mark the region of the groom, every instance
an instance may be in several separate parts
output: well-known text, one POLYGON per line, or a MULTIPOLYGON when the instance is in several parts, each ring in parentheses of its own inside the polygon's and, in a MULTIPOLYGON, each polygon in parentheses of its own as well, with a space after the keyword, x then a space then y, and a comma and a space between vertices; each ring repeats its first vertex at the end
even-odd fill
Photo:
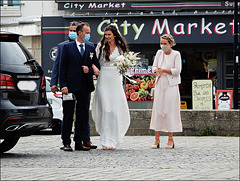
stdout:
POLYGON ((88 41, 90 38, 90 27, 88 23, 80 23, 76 29, 77 35, 77 39, 74 41, 63 45, 61 57, 60 72, 60 86, 63 94, 67 95, 72 92, 73 96, 69 99, 73 100, 63 100, 63 114, 62 131, 61 136, 63 143, 62 149, 65 151, 72 151, 71 142, 71 132, 73 124, 73 118, 75 107, 75 101, 76 103, 76 115, 74 135, 75 146, 75 150, 80 150, 87 151, 91 149, 96 149, 97 147, 90 142, 89 116, 90 94, 94 90, 94 86, 92 76, 94 73, 92 68, 92 64, 95 64, 99 69, 100 67, 99 62, 96 57, 96 54, 94 44, 88 41))

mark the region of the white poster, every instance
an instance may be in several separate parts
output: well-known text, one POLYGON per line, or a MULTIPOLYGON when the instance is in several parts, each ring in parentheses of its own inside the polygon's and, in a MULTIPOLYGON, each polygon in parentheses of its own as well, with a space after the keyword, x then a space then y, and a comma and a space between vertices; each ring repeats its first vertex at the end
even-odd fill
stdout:
POLYGON ((212 80, 207 79, 205 80, 193 80, 192 83, 192 97, 193 109, 198 110, 212 110, 213 108, 213 101, 212 84, 212 80))
POLYGON ((216 109, 223 110, 228 110, 232 109, 232 99, 233 91, 231 90, 217 90, 217 94, 216 109))

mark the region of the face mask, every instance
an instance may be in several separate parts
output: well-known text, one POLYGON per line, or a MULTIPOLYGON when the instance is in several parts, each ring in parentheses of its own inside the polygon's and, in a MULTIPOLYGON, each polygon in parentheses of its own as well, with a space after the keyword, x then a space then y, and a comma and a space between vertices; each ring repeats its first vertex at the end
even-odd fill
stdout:
POLYGON ((161 45, 161 49, 165 52, 167 52, 170 48, 170 46, 169 45, 165 46, 166 45, 161 45))
POLYGON ((71 40, 75 40, 77 37, 77 33, 75 32, 69 32, 69 37, 71 40))
POLYGON ((85 42, 89 41, 90 37, 90 34, 85 34, 85 38, 84 36, 83 41, 85 42))

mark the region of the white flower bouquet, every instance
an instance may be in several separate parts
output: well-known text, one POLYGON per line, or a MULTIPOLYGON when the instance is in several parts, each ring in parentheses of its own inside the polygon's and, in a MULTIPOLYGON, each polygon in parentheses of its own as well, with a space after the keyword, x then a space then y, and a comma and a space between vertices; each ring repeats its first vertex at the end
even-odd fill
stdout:
POLYGON ((130 52, 126 52, 122 55, 118 56, 115 60, 115 64, 113 65, 117 66, 117 70, 118 69, 120 74, 124 75, 130 67, 131 67, 135 66, 138 62, 137 60, 141 58, 137 57, 137 55, 141 52, 135 53, 131 51, 130 52))

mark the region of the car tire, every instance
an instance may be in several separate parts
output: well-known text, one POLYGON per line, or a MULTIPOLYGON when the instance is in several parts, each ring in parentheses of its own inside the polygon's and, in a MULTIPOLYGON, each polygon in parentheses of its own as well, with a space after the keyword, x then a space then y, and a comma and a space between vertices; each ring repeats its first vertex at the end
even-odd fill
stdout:
POLYGON ((53 134, 61 134, 61 125, 62 121, 58 119, 53 119, 52 122, 53 123, 52 126, 52 130, 53 134))
POLYGON ((7 137, 9 138, 1 139, 0 146, 0 153, 3 153, 8 151, 12 149, 17 143, 20 137, 7 137))

